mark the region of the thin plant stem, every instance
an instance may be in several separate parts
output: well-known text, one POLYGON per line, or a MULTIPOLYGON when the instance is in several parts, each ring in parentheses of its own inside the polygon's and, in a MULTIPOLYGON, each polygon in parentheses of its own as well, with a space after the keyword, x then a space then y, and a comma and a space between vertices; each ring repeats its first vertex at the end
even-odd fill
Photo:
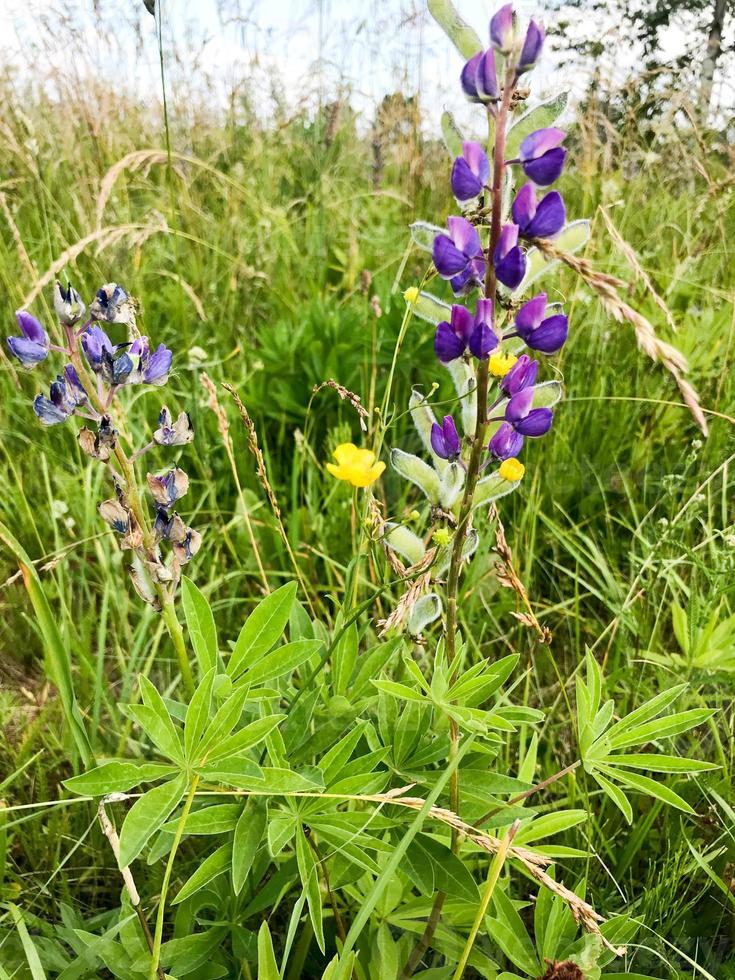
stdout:
POLYGON ((158 973, 164 923, 166 899, 175 859, 187 818, 194 800, 199 782, 199 776, 195 775, 192 780, 186 800, 178 821, 172 846, 167 863, 162 884, 155 928, 154 942, 149 980, 156 980, 158 973))

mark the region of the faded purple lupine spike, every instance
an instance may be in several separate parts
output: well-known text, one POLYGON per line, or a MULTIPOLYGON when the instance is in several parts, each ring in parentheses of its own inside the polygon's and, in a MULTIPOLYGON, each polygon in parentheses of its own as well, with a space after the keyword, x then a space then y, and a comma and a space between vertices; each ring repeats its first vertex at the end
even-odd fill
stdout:
POLYGON ((526 176, 536 184, 543 187, 547 186, 554 182, 561 174, 566 156, 566 151, 560 145, 567 133, 554 127, 548 127, 531 133, 521 142, 519 150, 519 158, 526 176))
POLYGON ((512 206, 512 214, 514 221, 518 224, 522 234, 529 238, 550 238, 557 234, 564 226, 566 219, 565 205, 561 196, 558 191, 552 191, 548 193, 538 203, 534 183, 525 183, 518 192, 512 206))
POLYGON ((514 289, 522 282, 526 268, 526 261, 524 253, 517 244, 519 228, 516 224, 505 224, 502 229, 498 243, 493 254, 493 262, 497 279, 510 289, 514 289))
POLYGON ((179 564, 186 564, 195 556, 201 547, 202 539, 202 534, 189 526, 184 537, 180 542, 174 542, 172 546, 172 550, 175 557, 179 564))
POLYGON ((458 201, 467 201, 477 197, 481 194, 490 176, 490 166, 488 158, 480 143, 466 140, 463 144, 463 155, 455 159, 451 175, 451 184, 454 195, 458 201))
POLYGON ((130 516, 128 512, 116 498, 112 498, 101 502, 98 506, 98 511, 103 520, 119 534, 126 534, 130 527, 130 516))
POLYGON ((518 456, 522 449, 524 442, 524 436, 515 430, 509 422, 503 422, 491 438, 488 445, 489 452, 497 459, 502 460, 518 456))
POLYGON ((86 308, 78 292, 67 281, 67 286, 63 287, 60 281, 55 281, 53 301, 55 311, 60 322, 66 326, 73 326, 83 318, 86 308))
POLYGON ((448 415, 443 418, 441 425, 435 422, 432 426, 430 437, 432 448, 436 455, 443 459, 452 461, 459 457, 461 450, 461 440, 452 416, 448 415))
POLYGON ((127 292, 121 285, 114 283, 108 283, 100 288, 90 306, 90 317, 95 320, 103 320, 109 323, 125 323, 129 325, 134 322, 134 309, 127 292))
POLYGON ((165 383, 171 370, 172 360, 172 353, 170 349, 166 348, 164 344, 160 344, 150 356, 145 367, 144 376, 145 383, 153 385, 161 385, 165 383))
POLYGON ((490 47, 477 62, 475 78, 475 86, 479 101, 485 103, 496 102, 499 97, 499 91, 494 50, 490 47))
POLYGON ((7 341, 10 351, 21 363, 23 367, 31 368, 45 359, 49 351, 49 339, 45 330, 38 320, 25 310, 20 310, 15 313, 18 325, 22 334, 22 337, 8 337, 7 341))
POLYGON ((480 360, 484 360, 498 345, 498 339, 492 327, 493 319, 493 307, 492 300, 485 298, 478 299, 474 328, 468 342, 468 347, 473 356, 480 360))
POLYGON ((500 51, 508 51, 512 45, 514 34, 514 16, 513 7, 510 3, 501 7, 491 18, 489 28, 490 39, 493 46, 500 51))
POLYGON ((510 370, 500 381, 500 387, 506 396, 513 396, 524 389, 534 385, 538 374, 539 363, 533 360, 526 354, 522 354, 510 370))
POLYGON ((476 76, 479 63, 483 56, 483 51, 479 51, 464 64, 460 77, 460 83, 464 93, 469 100, 475 102, 481 102, 482 100, 479 96, 476 80, 476 76))
POLYGON ((520 56, 517 68, 517 72, 519 75, 532 69, 538 61, 542 51, 545 39, 545 30, 542 22, 537 23, 532 18, 529 23, 520 56))

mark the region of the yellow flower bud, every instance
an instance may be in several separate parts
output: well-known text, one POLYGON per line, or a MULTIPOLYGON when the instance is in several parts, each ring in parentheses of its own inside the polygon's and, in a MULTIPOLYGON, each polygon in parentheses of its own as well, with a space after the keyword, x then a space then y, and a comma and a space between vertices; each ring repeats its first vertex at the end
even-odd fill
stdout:
POLYGON ((525 471, 525 466, 516 458, 511 457, 502 462, 499 469, 499 474, 501 478, 510 482, 518 482, 523 478, 525 471))
POLYGON ((406 302, 410 305, 415 304, 419 296, 419 292, 418 288, 414 287, 409 287, 404 291, 403 295, 406 302))

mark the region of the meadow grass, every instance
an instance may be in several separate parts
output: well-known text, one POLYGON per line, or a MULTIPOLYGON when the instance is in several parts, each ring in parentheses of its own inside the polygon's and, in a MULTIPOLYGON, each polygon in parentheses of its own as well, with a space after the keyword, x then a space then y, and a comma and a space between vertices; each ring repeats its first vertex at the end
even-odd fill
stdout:
MULTIPOLYGON (((550 644, 512 617, 517 598, 488 573, 494 560, 488 536, 462 582, 461 622, 476 656, 522 655, 516 699, 545 710, 536 778, 540 781, 575 760, 570 713, 576 675, 589 648, 602 665, 621 714, 682 679, 690 684, 678 708, 717 707, 711 722, 674 742, 674 752, 720 765, 711 773, 671 781, 696 811, 694 818, 636 795, 632 827, 580 771, 560 783, 555 799, 571 807, 594 798, 593 818, 560 836, 559 842, 583 849, 586 892, 604 912, 628 911, 644 922, 632 971, 663 977, 735 976, 731 947, 733 891, 732 706, 735 641, 728 626, 715 644, 703 631, 732 615, 735 544, 732 508, 734 287, 731 235, 735 215, 727 151, 713 135, 673 122, 651 147, 633 125, 612 144, 599 142, 599 120, 587 115, 574 130, 578 165, 561 183, 571 211, 594 217, 588 255, 599 268, 631 282, 629 301, 687 356, 711 432, 703 439, 670 376, 638 350, 632 328, 608 320, 591 292, 565 272, 559 281, 573 329, 558 365, 570 394, 557 413, 553 439, 533 445, 533 478, 499 508, 516 566, 550 644), (603 207, 651 282, 640 280, 605 228, 603 207), (648 287, 652 284, 672 316, 675 335, 648 287), (687 614, 677 637, 671 615, 676 605, 687 614)), ((49 290, 33 288, 60 259, 77 286, 119 280, 140 300, 146 328, 175 352, 175 374, 165 397, 173 410, 189 410, 198 439, 186 456, 196 523, 206 537, 191 574, 212 605, 221 638, 232 640, 253 604, 293 575, 292 563, 257 474, 240 418, 222 380, 234 386, 251 415, 308 600, 323 623, 332 624, 350 575, 357 521, 350 490, 327 476, 322 465, 336 444, 360 436, 358 416, 332 389, 312 389, 330 378, 359 394, 370 413, 382 404, 404 313, 402 290, 424 277, 426 258, 409 247, 408 222, 448 211, 445 150, 430 136, 419 137, 408 161, 403 146, 387 141, 378 184, 371 147, 345 105, 262 124, 251 114, 201 118, 185 133, 172 118, 173 155, 169 164, 156 114, 125 96, 85 92, 85 105, 18 104, 10 87, 0 93, 0 315, 9 331, 15 310, 34 291, 34 311, 48 313, 49 290), (201 373, 212 378, 229 425, 231 460, 201 373), (98 126, 102 113, 117 124, 98 126)), ((74 683, 96 756, 124 754, 133 736, 119 705, 137 698, 137 674, 150 675, 167 694, 176 671, 172 648, 158 619, 128 589, 121 558, 96 515, 104 478, 65 431, 40 429, 30 410, 36 379, 25 375, 0 354, 0 517, 34 560, 74 669, 74 683)), ((8 813, 0 832, 0 895, 7 905, 0 921, 0 976, 29 977, 26 935, 50 956, 52 938, 105 927, 105 911, 119 904, 119 875, 90 803, 8 813)), ((1 794, 12 805, 58 800, 76 762, 58 698, 47 679, 38 627, 12 555, 0 554, 1 794)), ((405 408, 412 383, 434 379, 448 405, 454 397, 434 359, 431 328, 414 319, 409 324, 410 356, 398 358, 387 403, 385 444, 417 448, 405 408)), ((390 471, 379 490, 387 515, 405 515, 413 506, 390 471)), ((159 399, 149 392, 135 396, 129 411, 143 429, 158 415, 159 399)), ((183 848, 173 875, 183 882, 200 859, 191 842, 183 848)), ((138 862, 137 887, 152 894, 160 871, 138 862)), ((369 615, 377 621, 391 605, 389 589, 369 615)), ((318 969, 308 948, 301 951, 304 977, 318 969)), ((508 754, 499 770, 514 774, 520 759, 508 754)), ((279 910, 270 924, 274 935, 289 917, 279 910)), ((382 582, 378 563, 366 575, 382 582)))

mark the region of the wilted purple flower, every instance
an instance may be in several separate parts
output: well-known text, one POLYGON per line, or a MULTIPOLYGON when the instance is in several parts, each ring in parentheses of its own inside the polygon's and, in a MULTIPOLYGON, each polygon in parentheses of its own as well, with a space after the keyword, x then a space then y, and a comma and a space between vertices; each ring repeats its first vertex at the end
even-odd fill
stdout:
POLYGON ((510 49, 512 45, 514 37, 514 17, 513 6, 509 3, 500 8, 491 18, 489 28, 490 39, 493 46, 497 49, 504 52, 510 49))
POLYGON ((430 436, 432 448, 436 455, 443 459, 453 461, 459 457, 461 450, 461 440, 452 416, 448 415, 443 418, 441 425, 435 422, 433 423, 430 436))
POLYGON ((23 337, 8 337, 7 342, 11 351, 24 367, 31 368, 45 359, 49 351, 49 339, 45 330, 38 320, 25 310, 18 310, 15 315, 23 337))
POLYGON ((558 233, 564 227, 566 216, 564 201, 558 191, 550 191, 538 203, 534 183, 526 183, 519 189, 512 206, 512 213, 513 219, 519 226, 521 233, 528 238, 550 238, 558 233))
POLYGON ((34 410, 40 421, 46 425, 53 425, 65 421, 78 407, 87 401, 87 395, 73 366, 69 363, 64 370, 64 375, 58 375, 50 387, 49 399, 40 394, 35 397, 33 405, 34 410))
POLYGON ((466 140, 463 144, 463 155, 455 159, 452 169, 451 178, 452 191, 457 200, 463 202, 475 198, 481 194, 490 177, 490 164, 487 156, 480 143, 466 140))
POLYGON ((544 318, 547 304, 547 295, 542 293, 528 301, 522 306, 516 315, 515 326, 517 333, 531 349, 550 354, 557 352, 565 343, 568 333, 568 318, 562 314, 555 314, 544 318))
POLYGON ((174 422, 168 407, 163 406, 160 412, 158 422, 159 428, 152 434, 156 444, 169 446, 186 444, 192 441, 194 437, 194 433, 189 416, 186 412, 181 412, 174 422))
POLYGON ((189 482, 187 474, 177 466, 158 476, 148 473, 147 480, 149 488, 156 502, 162 507, 168 509, 176 500, 185 495, 188 490, 189 482))
POLYGON ((524 436, 515 430, 511 424, 507 422, 503 422, 492 436, 489 442, 488 447, 489 452, 497 459, 502 460, 518 456, 524 444, 524 436))
POLYGON ((482 281, 485 268, 485 260, 478 232, 471 223, 459 216, 450 216, 447 220, 449 235, 441 234, 435 237, 432 250, 433 260, 439 274, 442 278, 450 280, 453 291, 457 294, 470 284, 477 284, 482 281))
POLYGON ((543 23, 537 23, 532 19, 529 23, 517 67, 517 72, 519 75, 532 69, 537 62, 541 54, 545 38, 545 31, 543 23))
POLYGON ((498 243, 493 254, 493 261, 497 279, 510 289, 514 289, 522 282, 526 268, 526 257, 517 243, 519 230, 517 224, 505 224, 502 229, 498 243))
POLYGON ((506 396, 513 396, 522 390, 535 384, 539 366, 538 362, 533 360, 526 354, 522 354, 517 360, 513 366, 500 381, 500 388, 506 396))
POLYGON ((527 177, 539 186, 545 187, 553 183, 561 174, 566 156, 566 151, 560 145, 567 133, 555 127, 549 127, 532 132, 521 142, 519 152, 519 160, 527 177))
POLYGON ((77 291, 68 282, 65 288, 61 285, 60 281, 56 279, 53 299, 55 311, 60 322, 66 326, 73 326, 83 318, 86 307, 77 291))
POLYGON ((98 511, 105 522, 117 532, 121 534, 126 534, 130 527, 130 517, 129 513, 122 505, 118 499, 114 498, 101 502, 98 506, 98 511))
POLYGON ((179 543, 185 539, 188 529, 178 514, 174 513, 171 516, 166 509, 159 506, 156 511, 156 517, 153 526, 154 532, 159 539, 165 539, 175 543, 179 543))
POLYGON ((195 556, 201 547, 202 539, 201 533, 188 526, 184 538, 179 542, 173 542, 172 549, 174 555, 179 564, 186 564, 195 556))
POLYGON ((531 387, 526 387, 510 398, 505 411, 505 419, 514 429, 518 433, 524 436, 537 437, 544 435, 550 428, 553 420, 553 411, 547 407, 532 408, 535 389, 531 387))
POLYGON ((134 322, 134 310, 128 294, 124 287, 115 283, 109 283, 99 289, 90 307, 90 317, 95 320, 103 320, 109 323, 125 323, 130 324, 134 322))
POLYGON ((452 306, 450 322, 442 321, 437 326, 434 345, 437 356, 442 363, 448 363, 463 355, 468 348, 474 356, 483 359, 497 346, 498 340, 492 328, 493 309, 491 300, 480 298, 477 304, 475 317, 463 306, 455 304, 452 306))
POLYGON ((86 427, 79 429, 78 440, 83 451, 91 457, 104 462, 108 460, 115 448, 117 442, 118 432, 112 425, 110 417, 106 415, 101 419, 96 433, 86 427))

